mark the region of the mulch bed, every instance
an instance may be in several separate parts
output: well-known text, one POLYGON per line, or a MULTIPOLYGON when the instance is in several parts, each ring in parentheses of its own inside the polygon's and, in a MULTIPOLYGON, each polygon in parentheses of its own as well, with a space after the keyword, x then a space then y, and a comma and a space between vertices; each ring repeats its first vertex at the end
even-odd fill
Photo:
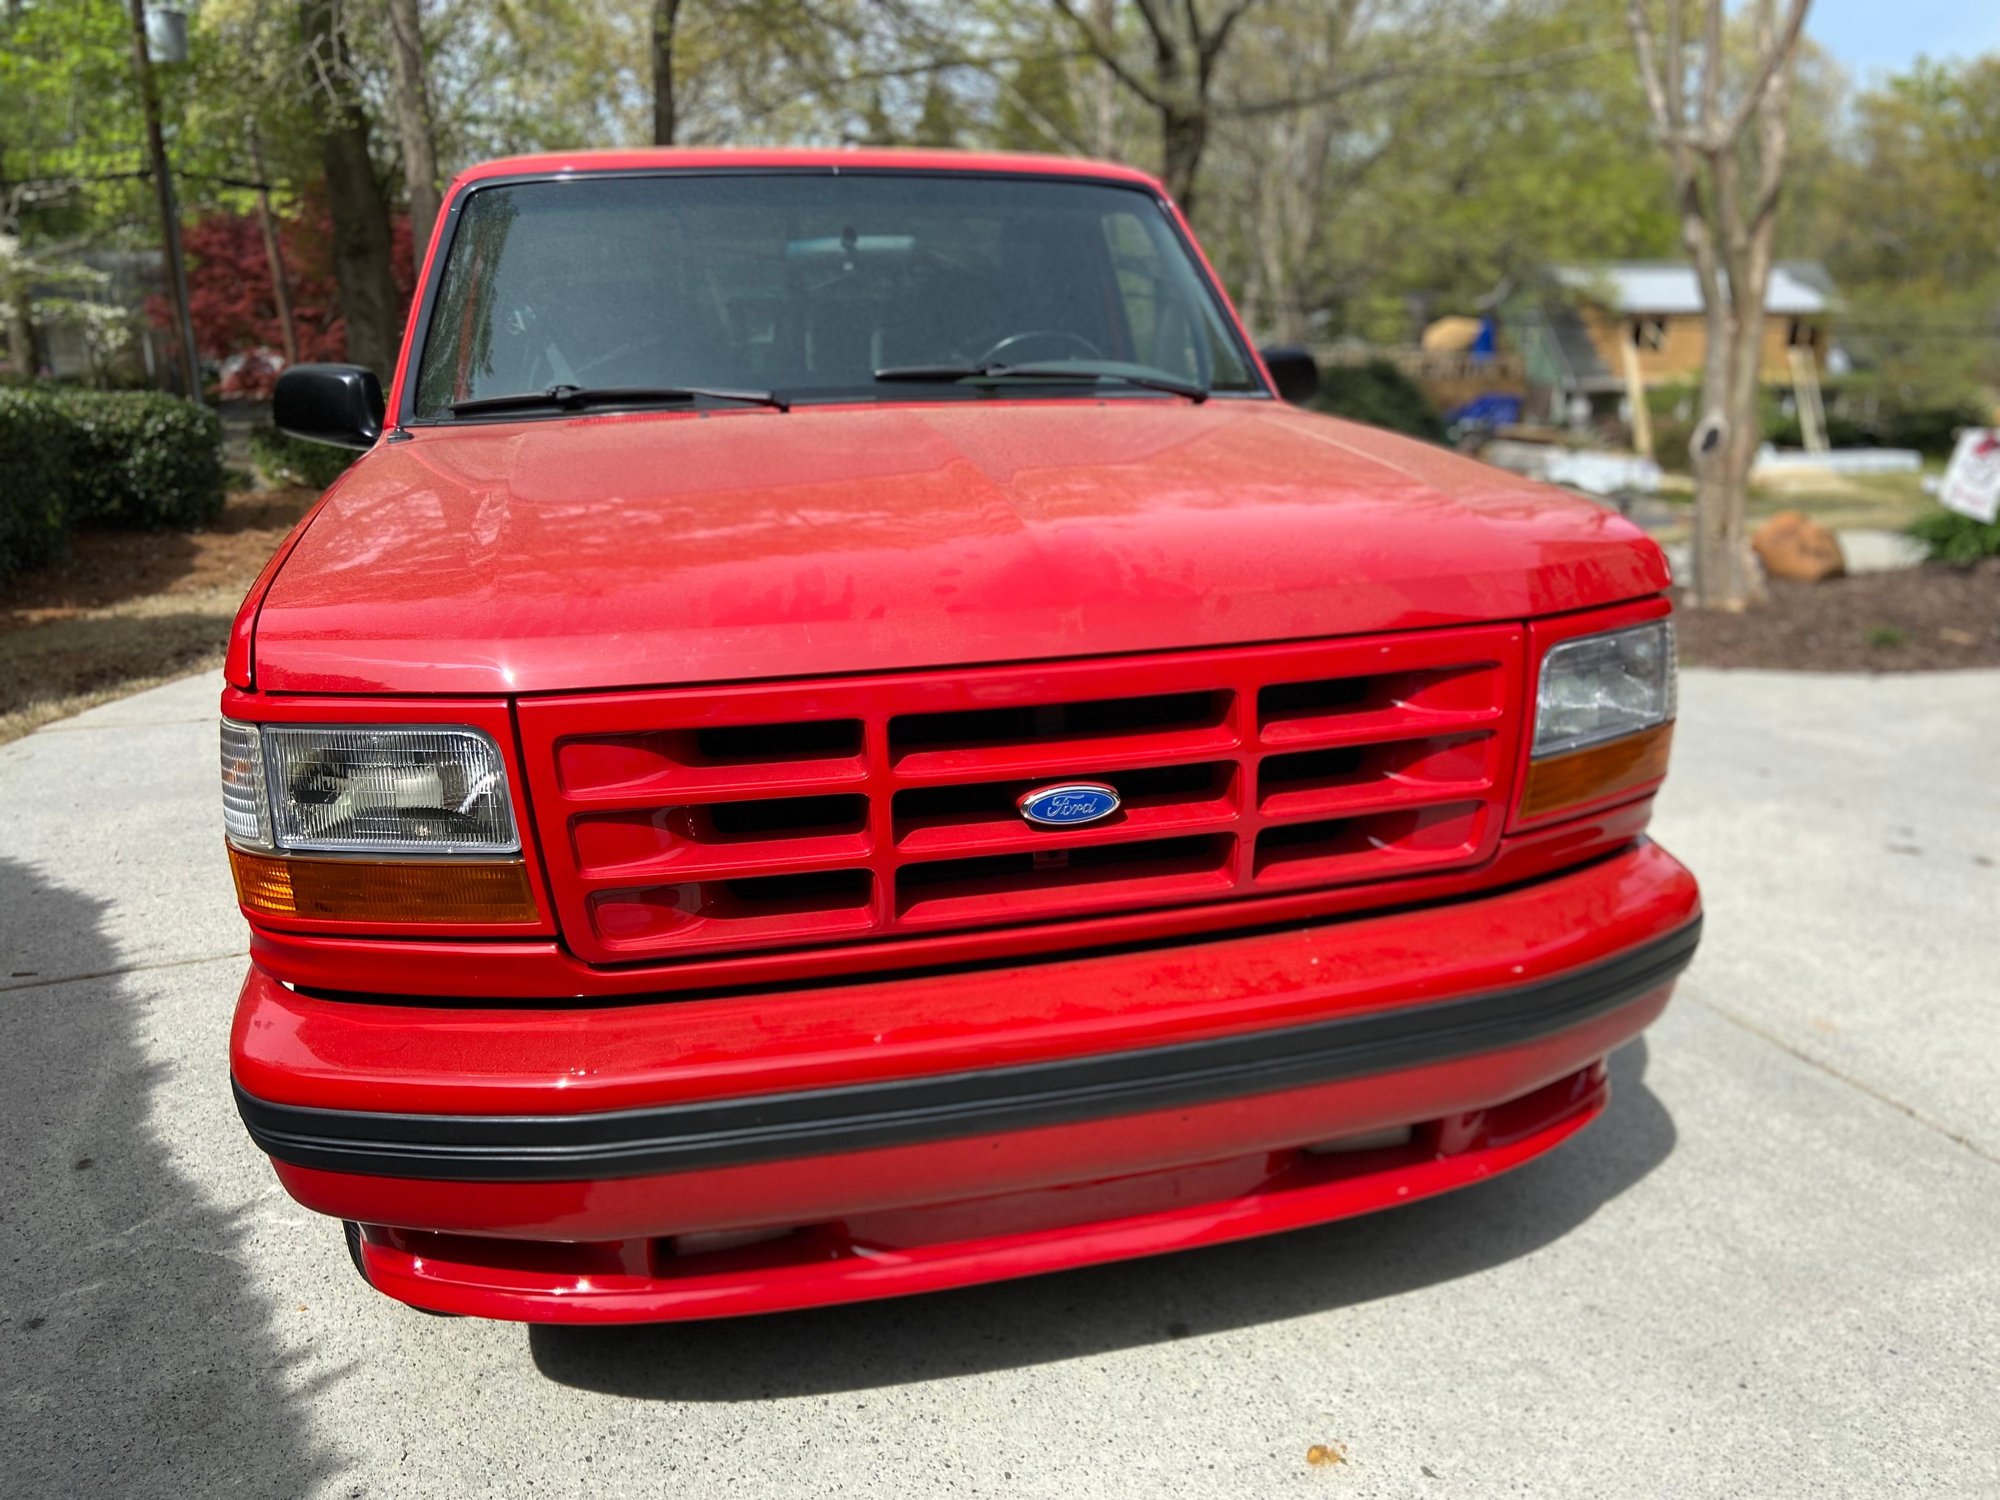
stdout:
POLYGON ((304 489, 233 493, 215 522, 200 533, 87 532, 73 535, 68 557, 0 585, 0 744, 92 704, 221 662, 233 614, 256 573, 315 497, 304 489))
POLYGON ((72 536, 67 557, 0 584, 0 632, 37 626, 149 597, 197 594, 234 589, 239 597, 289 530, 317 498, 315 493, 301 488, 232 492, 221 515, 206 529, 192 533, 112 531, 79 532, 72 536))
POLYGON ((2000 557, 1966 569, 1938 564, 1807 584, 1772 580, 1769 601, 1740 614, 1684 610, 1675 619, 1682 664, 1709 667, 1871 672, 2000 667, 2000 557))

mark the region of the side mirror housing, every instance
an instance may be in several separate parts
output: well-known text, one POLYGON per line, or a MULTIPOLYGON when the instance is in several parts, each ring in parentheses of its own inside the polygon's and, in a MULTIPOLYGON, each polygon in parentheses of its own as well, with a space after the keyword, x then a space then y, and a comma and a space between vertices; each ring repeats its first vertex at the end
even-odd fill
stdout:
POLYGON ((386 407, 380 381, 374 372, 361 366, 334 364, 300 364, 286 369, 279 377, 273 397, 273 419, 278 429, 298 438, 353 449, 370 449, 381 436, 386 407))
POLYGON ((1260 354, 1282 399, 1292 404, 1307 405, 1314 400, 1320 390, 1320 374, 1315 358, 1304 348, 1286 346, 1260 350, 1260 354))

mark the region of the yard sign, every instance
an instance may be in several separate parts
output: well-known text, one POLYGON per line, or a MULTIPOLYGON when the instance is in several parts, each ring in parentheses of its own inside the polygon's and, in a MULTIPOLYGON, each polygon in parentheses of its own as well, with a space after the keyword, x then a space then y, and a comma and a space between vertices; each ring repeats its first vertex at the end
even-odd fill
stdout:
POLYGON ((1982 522, 1992 524, 2000 513, 2000 430, 1971 429, 1962 433, 1945 475, 1940 493, 1941 502, 1952 510, 1982 522))

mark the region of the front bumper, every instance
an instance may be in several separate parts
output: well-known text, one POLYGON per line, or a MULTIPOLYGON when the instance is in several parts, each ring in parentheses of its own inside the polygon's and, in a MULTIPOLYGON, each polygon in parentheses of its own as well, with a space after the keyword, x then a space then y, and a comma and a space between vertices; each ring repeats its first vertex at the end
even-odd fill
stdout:
POLYGON ((320 998, 284 988, 253 966, 243 988, 231 1051, 244 1120, 303 1205, 364 1224, 362 1261, 377 1286, 425 1307, 535 1320, 608 1321, 710 1316, 892 1295, 1264 1233, 1402 1202, 1488 1175, 1552 1147, 1603 1108, 1602 1057, 1657 1016, 1695 945, 1700 903, 1691 876, 1655 845, 1644 843, 1566 874, 1457 903, 1200 943, 798 990, 610 1006, 480 1007, 320 998), (1303 1148, 1408 1126, 1409 1138, 1328 1154, 1303 1148))

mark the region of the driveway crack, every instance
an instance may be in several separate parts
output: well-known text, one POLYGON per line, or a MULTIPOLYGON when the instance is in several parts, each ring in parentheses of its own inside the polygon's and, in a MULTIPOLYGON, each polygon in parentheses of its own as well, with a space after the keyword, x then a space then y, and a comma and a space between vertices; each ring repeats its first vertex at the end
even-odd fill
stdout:
POLYGON ((1687 996, 1696 1004, 1727 1021, 1771 1044, 1818 1071, 1897 1111, 1990 1164, 2000 1165, 2000 1158, 1972 1139, 1865 1081, 1838 1068, 1742 1015, 1699 996, 1687 996))
POLYGON ((108 969, 49 977, 37 977, 0 983, 0 993, 43 988, 164 969, 192 966, 248 957, 248 948, 211 954, 128 965, 108 969))

